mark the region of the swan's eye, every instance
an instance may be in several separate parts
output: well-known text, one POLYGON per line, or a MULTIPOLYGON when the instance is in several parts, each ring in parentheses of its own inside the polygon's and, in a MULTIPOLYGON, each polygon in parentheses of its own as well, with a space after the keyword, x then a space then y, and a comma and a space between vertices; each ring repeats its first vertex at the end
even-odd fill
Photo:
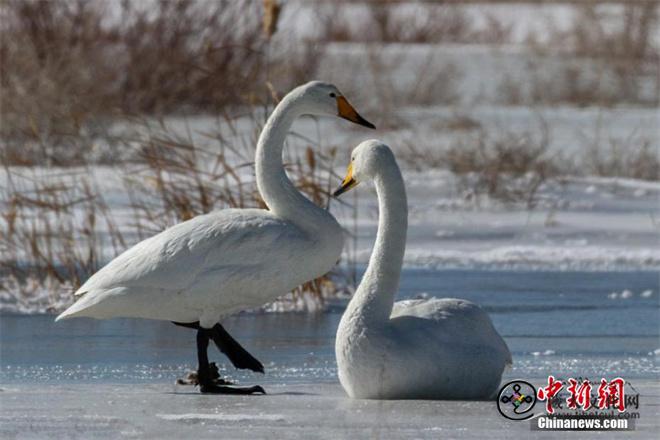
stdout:
POLYGON ((336 98, 336 94, 333 92, 332 92, 328 95, 332 98, 336 98))

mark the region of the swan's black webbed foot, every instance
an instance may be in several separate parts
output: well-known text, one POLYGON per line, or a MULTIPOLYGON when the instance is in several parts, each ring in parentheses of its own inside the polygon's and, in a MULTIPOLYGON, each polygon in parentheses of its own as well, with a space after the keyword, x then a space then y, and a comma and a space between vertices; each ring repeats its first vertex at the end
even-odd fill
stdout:
POLYGON ((216 385, 212 383, 207 384, 200 384, 200 392, 204 394, 225 394, 244 395, 248 395, 257 393, 266 394, 265 390, 259 385, 248 387, 236 387, 230 386, 216 385))
MULTIPOLYGON (((216 385, 233 385, 233 382, 227 380, 220 377, 219 370, 215 362, 209 363, 209 373, 211 382, 216 385)), ((179 378, 176 383, 179 385, 191 385, 195 386, 199 385, 199 371, 190 371, 185 378, 179 378)))
POLYGON ((206 329, 200 328, 197 333, 198 368, 197 375, 197 380, 199 384, 201 393, 245 395, 257 393, 266 394, 264 389, 260 386, 244 387, 237 387, 224 385, 217 382, 219 378, 219 373, 216 365, 208 362, 207 349, 212 332, 206 329))
POLYGON ((207 369, 202 369, 197 372, 196 380, 200 387, 200 392, 204 394, 242 394, 244 395, 257 393, 266 394, 264 389, 260 386, 244 387, 226 386, 229 385, 233 385, 232 383, 220 378, 216 363, 210 363, 207 369))

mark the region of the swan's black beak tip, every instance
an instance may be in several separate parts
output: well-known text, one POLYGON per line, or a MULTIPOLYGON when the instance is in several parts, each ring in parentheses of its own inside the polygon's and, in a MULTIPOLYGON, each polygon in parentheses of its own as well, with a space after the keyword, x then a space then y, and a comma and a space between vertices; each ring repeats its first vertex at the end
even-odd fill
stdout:
POLYGON ((359 120, 357 123, 368 128, 372 129, 376 129, 376 126, 370 122, 358 115, 359 120))
POLYGON ((338 189, 333 193, 333 197, 337 197, 342 194, 353 188, 353 187, 357 185, 357 181, 351 177, 351 178, 346 179, 338 189))
POLYGON ((346 117, 341 115, 339 116, 354 123, 371 129, 376 129, 376 126, 362 117, 362 116, 357 113, 355 113, 350 117, 346 117))

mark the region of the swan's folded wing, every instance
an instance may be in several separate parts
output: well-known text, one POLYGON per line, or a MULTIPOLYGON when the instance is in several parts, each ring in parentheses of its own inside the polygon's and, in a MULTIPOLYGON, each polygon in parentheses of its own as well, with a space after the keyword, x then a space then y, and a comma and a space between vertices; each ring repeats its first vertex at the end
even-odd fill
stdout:
POLYGON ((301 234, 295 227, 271 215, 268 211, 253 209, 228 209, 200 216, 174 226, 135 245, 107 264, 78 289, 75 295, 80 295, 96 290, 120 287, 143 287, 166 288, 170 290, 183 289, 191 285, 200 274, 219 266, 258 265, 273 257, 272 253, 280 241, 295 239, 296 234, 301 234))
POLYGON ((512 362, 511 354, 505 342, 493 326, 492 321, 486 312, 476 304, 466 300, 451 298, 429 298, 398 301, 394 305, 391 317, 394 322, 400 321, 400 325, 421 329, 428 333, 431 328, 439 339, 449 341, 459 341, 467 339, 481 343, 485 346, 491 347, 502 356, 505 364, 509 366, 512 362), (418 318, 429 323, 425 325, 415 325, 415 320, 405 319, 409 317, 418 318))
POLYGON ((481 307, 467 300, 451 298, 429 298, 427 299, 416 299, 397 301, 394 305, 391 317, 394 318, 398 316, 412 316, 439 321, 449 319, 447 318, 470 320, 481 320, 485 318, 489 323, 491 321, 481 307))

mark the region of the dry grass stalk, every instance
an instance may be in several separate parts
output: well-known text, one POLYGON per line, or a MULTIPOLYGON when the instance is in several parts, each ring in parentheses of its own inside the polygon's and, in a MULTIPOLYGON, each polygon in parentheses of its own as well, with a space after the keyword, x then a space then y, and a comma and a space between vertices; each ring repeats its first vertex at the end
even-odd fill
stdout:
POLYGON ((271 82, 275 91, 287 90, 310 79, 315 70, 318 49, 316 44, 308 41, 291 49, 284 40, 270 39, 276 30, 281 6, 277 1, 269 1, 266 8, 267 32, 263 34, 259 2, 188 0, 156 0, 148 10, 140 0, 124 0, 110 8, 104 0, 43 1, 38 0, 7 0, 2 3, 3 20, 0 29, 0 57, 6 61, 0 64, 0 92, 2 96, 0 136, 0 158, 7 164, 68 166, 83 165, 92 160, 98 163, 116 162, 116 156, 123 154, 123 135, 116 139, 115 124, 128 117, 176 115, 183 113, 228 114, 245 105, 267 106, 271 93, 264 95, 264 83, 271 82))
MULTIPOLYGON (((217 209, 230 208, 265 207, 254 182, 254 161, 256 138, 261 128, 261 115, 253 111, 239 121, 244 124, 249 121, 253 128, 247 135, 235 137, 231 133, 239 133, 236 120, 229 118, 218 122, 215 133, 205 133, 208 145, 196 140, 188 127, 183 136, 162 121, 155 127, 145 121, 139 135, 124 140, 141 158, 140 162, 123 169, 123 183, 132 209, 131 224, 118 228, 115 213, 109 209, 100 191, 72 170, 59 177, 47 179, 21 179, 21 185, 11 184, 13 173, 21 173, 20 169, 4 168, 10 185, 3 196, 0 246, 3 250, 0 262, 0 270, 5 280, 13 279, 11 287, 18 302, 35 295, 35 288, 57 293, 55 303, 62 303, 62 298, 70 300, 72 292, 103 264, 139 239, 143 239, 177 223, 217 209)), ((333 173, 336 149, 330 149, 325 153, 316 151, 312 141, 298 135, 292 137, 288 144, 305 143, 307 148, 296 145, 286 149, 285 166, 294 184, 315 203, 326 207, 334 184, 340 178, 333 173)), ((336 273, 311 281, 293 291, 292 300, 308 306, 313 303, 316 310, 342 277, 336 273)))
POLYGON ((126 247, 126 243, 105 201, 94 189, 87 179, 72 175, 49 183, 33 181, 26 186, 16 187, 9 178, 10 184, 6 191, 2 215, 2 233, 0 237, 0 247, 3 251, 0 266, 4 281, 13 280, 18 291, 12 293, 18 298, 35 294, 26 287, 37 288, 48 286, 50 294, 58 293, 65 286, 69 295, 99 268, 100 262, 119 253, 126 247))
MULTIPOLYGON (((243 102, 263 76, 264 59, 259 50, 265 41, 260 31, 254 2, 186 0, 160 0, 148 9, 139 1, 115 2, 114 19, 108 19, 109 5, 101 0, 48 1, 30 0, 8 0, 3 3, 3 25, 0 29, 0 53, 4 61, 0 66, 0 92, 3 97, 1 134, 8 144, 17 143, 10 156, 17 155, 24 144, 48 144, 41 152, 55 148, 66 159, 72 150, 84 154, 95 135, 105 135, 106 121, 128 114, 160 114, 178 112, 184 109, 211 112, 243 102)), ((13 163, 25 160, 21 155, 13 163)), ((56 160, 59 154, 51 154, 56 160)))
POLYGON ((582 141, 585 146, 585 154, 581 161, 583 173, 587 175, 595 175, 605 177, 614 177, 629 178, 653 181, 660 181, 660 151, 652 146, 651 140, 632 131, 623 138, 605 137, 602 132, 602 120, 598 122, 592 133, 582 135, 582 141))
POLYGON ((269 39, 276 33, 279 17, 281 10, 281 5, 275 0, 263 0, 264 11, 262 24, 264 35, 269 39))
POLYGON ((482 135, 476 145, 455 145, 447 152, 446 159, 449 169, 462 178, 462 186, 469 189, 476 196, 483 194, 506 203, 523 202, 529 210, 537 204, 536 194, 539 188, 546 180, 558 174, 557 167, 548 156, 548 138, 535 139, 530 133, 516 134, 509 134, 496 139, 490 139, 482 135))
POLYGON ((534 208, 538 201, 538 191, 545 182, 560 175, 560 166, 561 160, 549 151, 550 135, 545 122, 541 120, 535 135, 531 132, 489 132, 477 121, 464 114, 457 113, 442 124, 445 130, 449 127, 455 131, 455 136, 447 148, 441 150, 430 146, 423 149, 411 142, 407 144, 408 149, 404 155, 404 159, 415 168, 446 168, 458 176, 458 186, 466 197, 478 203, 481 197, 485 196, 507 204, 523 203, 528 209, 534 208))
POLYGON ((410 3, 388 0, 378 0, 353 3, 343 2, 321 10, 320 19, 320 40, 334 42, 403 43, 477 43, 502 44, 509 41, 512 33, 512 25, 503 23, 490 14, 485 16, 485 26, 477 29, 475 17, 459 2, 430 2, 410 3), (347 11, 345 5, 363 6, 362 11, 357 8, 347 11), (349 25, 357 20, 359 25, 349 25))
MULTIPOLYGON (((528 98, 529 102, 545 104, 568 103, 581 106, 592 105, 604 105, 609 106, 621 103, 630 103, 654 106, 660 105, 660 54, 655 37, 658 31, 659 7, 657 2, 623 2, 617 5, 587 3, 573 5, 573 21, 567 29, 551 28, 551 35, 543 41, 533 35, 529 37, 529 46, 536 54, 556 61, 561 65, 549 74, 537 66, 531 65, 532 92, 528 98)), ((521 91, 515 92, 511 87, 512 83, 505 78, 503 94, 518 102, 523 101, 521 91)))

